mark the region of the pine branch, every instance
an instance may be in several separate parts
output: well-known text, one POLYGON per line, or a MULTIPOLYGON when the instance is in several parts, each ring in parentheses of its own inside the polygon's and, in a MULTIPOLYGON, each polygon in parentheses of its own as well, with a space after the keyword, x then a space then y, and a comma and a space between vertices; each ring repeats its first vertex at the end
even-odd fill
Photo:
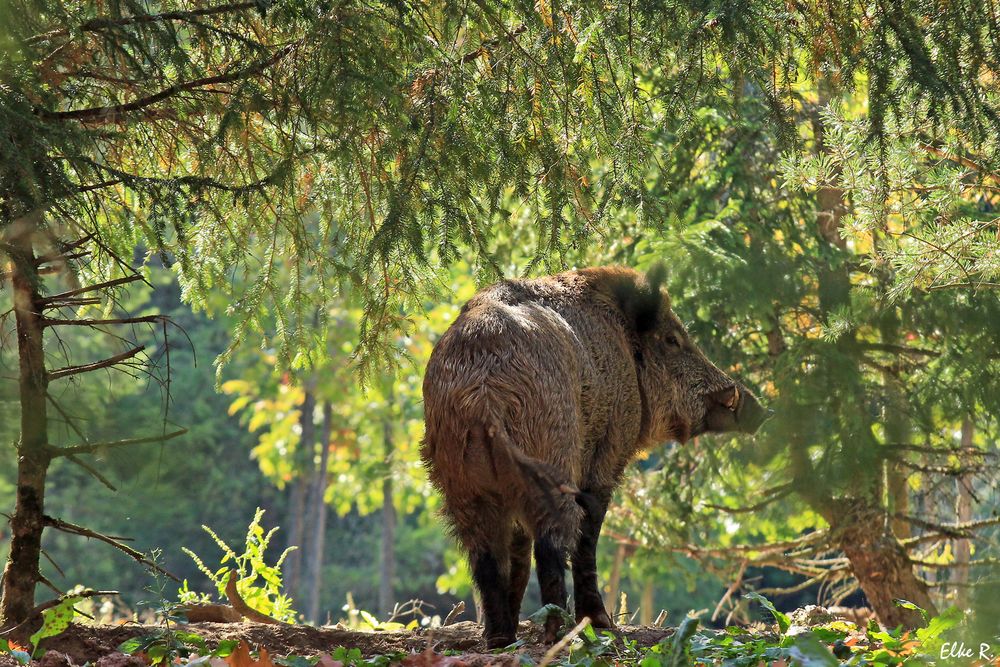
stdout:
POLYGON ((45 109, 36 109, 36 114, 43 119, 63 121, 68 120, 78 121, 93 125, 115 123, 123 120, 125 116, 132 112, 144 109, 183 92, 196 90, 208 86, 224 83, 232 83, 261 73, 268 68, 276 64, 292 52, 302 41, 298 40, 274 52, 270 57, 242 69, 224 74, 192 80, 172 85, 154 94, 123 104, 62 111, 52 111, 45 109))
MULTIPOLYGON (((249 1, 222 5, 193 10, 165 12, 158 14, 143 14, 118 18, 102 17, 85 21, 76 29, 81 32, 95 32, 110 28, 157 22, 176 21, 184 21, 202 17, 256 8, 257 2, 249 1)), ((26 40, 27 45, 71 35, 71 31, 67 29, 61 29, 34 36, 26 40)))
POLYGON ((89 453, 104 449, 113 449, 126 446, 156 442, 161 442, 169 440, 187 433, 189 429, 179 429, 181 430, 158 436, 151 436, 113 441, 109 441, 64 447, 50 447, 50 453, 53 457, 66 456, 89 453))
POLYGON ((122 551, 137 561, 179 583, 182 581, 176 576, 149 559, 142 553, 122 543, 114 538, 80 526, 50 516, 44 515, 45 524, 57 530, 71 534, 96 539, 106 543, 122 551))
POLYGON ((146 346, 142 345, 100 361, 89 364, 70 366, 55 370, 48 373, 48 380, 51 381, 60 378, 76 374, 88 372, 112 366, 122 361, 132 358, 144 350, 146 346))

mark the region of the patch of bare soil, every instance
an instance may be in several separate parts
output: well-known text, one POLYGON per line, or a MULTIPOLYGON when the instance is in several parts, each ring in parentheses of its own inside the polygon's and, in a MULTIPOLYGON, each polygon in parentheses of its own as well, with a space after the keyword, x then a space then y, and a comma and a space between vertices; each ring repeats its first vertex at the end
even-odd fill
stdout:
MULTIPOLYGON (((519 665, 519 653, 499 654, 487 653, 482 638, 482 626, 471 622, 460 622, 443 628, 385 632, 358 632, 335 627, 281 626, 243 622, 239 623, 195 623, 179 627, 203 637, 210 648, 225 640, 244 640, 254 649, 265 648, 272 657, 297 656, 312 656, 333 652, 337 647, 358 648, 365 657, 390 654, 421 654, 430 649, 439 654, 446 651, 458 651, 462 662, 468 665, 519 665)), ((156 626, 132 624, 114 626, 73 624, 66 632, 42 641, 47 652, 39 667, 70 667, 87 663, 101 667, 138 667, 143 664, 140 659, 120 654, 116 648, 129 638, 145 636, 162 629, 156 626)), ((550 647, 541 641, 542 628, 523 621, 518 636, 526 642, 519 650, 538 662, 550 647)), ((674 631, 659 627, 621 626, 619 634, 637 642, 640 647, 652 646, 674 631)), ((5 656, 0 656, 0 667, 9 667, 5 656)))

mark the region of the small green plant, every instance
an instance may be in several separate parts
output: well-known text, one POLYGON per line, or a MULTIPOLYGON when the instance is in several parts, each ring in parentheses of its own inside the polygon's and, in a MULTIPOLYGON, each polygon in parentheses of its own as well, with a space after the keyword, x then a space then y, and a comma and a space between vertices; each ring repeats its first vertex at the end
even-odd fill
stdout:
MULTIPOLYGON (((273 618, 286 622, 294 622, 296 618, 291 599, 282 593, 281 567, 287 555, 294 547, 286 548, 274 565, 268 565, 265 560, 265 554, 278 526, 265 533, 260 521, 266 511, 258 507, 248 528, 242 553, 238 554, 208 526, 202 526, 223 552, 219 568, 213 571, 205 564, 201 558, 188 548, 181 549, 192 558, 200 570, 216 587, 220 598, 224 598, 230 570, 235 570, 237 574, 237 592, 250 607, 273 618)), ((186 603, 204 601, 198 594, 190 591, 185 581, 178 593, 181 601, 186 603)))
MULTIPOLYGON (((238 640, 220 640, 214 649, 209 649, 204 638, 194 633, 176 630, 169 632, 159 631, 127 640, 117 648, 120 652, 132 655, 142 654, 151 666, 174 664, 178 659, 185 660, 195 655, 199 656, 201 663, 211 658, 222 658, 230 655, 239 644, 238 640)), ((195 664, 189 661, 188 665, 195 664)))

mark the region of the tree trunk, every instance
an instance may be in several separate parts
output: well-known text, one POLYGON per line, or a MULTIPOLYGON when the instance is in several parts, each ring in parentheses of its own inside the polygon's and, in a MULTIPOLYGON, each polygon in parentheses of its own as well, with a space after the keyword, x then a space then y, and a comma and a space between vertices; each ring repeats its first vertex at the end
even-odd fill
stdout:
MULTIPOLYGON (((397 516, 393 499, 392 458, 394 446, 393 441, 393 425, 391 416, 387 410, 383 425, 385 475, 382 484, 383 497, 382 516, 383 517, 381 548, 379 598, 378 600, 380 613, 386 616, 392 612, 394 605, 395 552, 394 547, 397 516)), ((387 395, 387 404, 391 406, 392 400, 391 389, 387 395)))
POLYGON ((620 603, 619 595, 621 580, 622 569, 626 558, 630 555, 631 548, 625 544, 619 543, 616 550, 608 583, 608 591, 606 601, 606 609, 610 611, 613 620, 615 620, 620 603))
POLYGON ((19 357, 19 395, 21 416, 15 509, 10 521, 12 534, 9 553, 3 577, 2 600, 0 604, 0 627, 22 622, 34 607, 34 593, 36 584, 40 579, 39 567, 40 547, 44 524, 44 499, 46 475, 50 460, 48 451, 46 394, 47 378, 45 366, 39 282, 31 235, 34 225, 10 240, 10 256, 13 266, 12 284, 19 357))
POLYGON ((640 624, 646 626, 651 625, 654 619, 653 612, 655 596, 654 578, 651 576, 647 576, 644 582, 643 591, 640 604, 640 624))
POLYGON ((311 383, 307 383, 300 411, 300 441, 294 457, 295 468, 289 503, 289 526, 288 545, 297 547, 286 559, 285 581, 286 589, 294 599, 298 599, 302 590, 302 565, 304 560, 303 553, 306 547, 305 540, 305 518, 307 495, 311 483, 315 456, 315 425, 314 421, 315 399, 312 389, 311 383))
POLYGON ((899 598, 914 603, 932 615, 938 614, 926 586, 915 574, 907 553, 899 541, 887 527, 883 509, 862 499, 852 502, 842 500, 840 512, 828 512, 832 532, 840 536, 839 545, 851 563, 852 570, 868 600, 869 604, 884 626, 891 628, 901 625, 907 628, 921 627, 923 619, 918 612, 897 606, 892 600, 899 598))
POLYGON ((320 440, 320 457, 311 492, 310 522, 311 539, 307 541, 309 546, 305 565, 306 607, 306 617, 314 623, 321 624, 320 609, 326 516, 325 494, 328 482, 328 469, 332 428, 332 404, 328 401, 324 401, 322 409, 323 419, 320 440))
MULTIPOLYGON (((957 539, 954 546, 954 556, 956 564, 953 580, 956 586, 956 606, 963 610, 968 607, 969 599, 969 589, 967 585, 969 578, 969 563, 971 559, 971 539, 957 539)), ((974 474, 965 474, 956 478, 957 492, 956 510, 958 523, 965 523, 972 520, 973 495, 971 486, 974 482, 974 474)), ((961 447, 963 451, 972 448, 975 426, 971 418, 967 417, 963 421, 961 431, 961 447)))

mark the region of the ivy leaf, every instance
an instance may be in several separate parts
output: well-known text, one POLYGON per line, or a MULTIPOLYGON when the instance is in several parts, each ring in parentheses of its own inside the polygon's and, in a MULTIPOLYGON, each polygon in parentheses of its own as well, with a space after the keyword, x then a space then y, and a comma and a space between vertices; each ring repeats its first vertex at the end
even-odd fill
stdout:
POLYGON ((926 625, 929 619, 929 615, 927 611, 915 604, 904 599, 893 599, 893 603, 897 606, 905 609, 918 611, 926 625))
POLYGON ((765 597, 757 593, 752 592, 744 595, 745 598, 758 602, 763 607, 772 614, 782 634, 786 632, 790 626, 790 621, 787 615, 777 610, 771 602, 765 597))
POLYGON ((42 612, 43 622, 41 628, 30 637, 29 641, 32 647, 32 658, 38 658, 39 641, 47 637, 59 635, 67 629, 75 615, 74 605, 83 600, 83 596, 71 596, 64 599, 56 606, 42 612))

